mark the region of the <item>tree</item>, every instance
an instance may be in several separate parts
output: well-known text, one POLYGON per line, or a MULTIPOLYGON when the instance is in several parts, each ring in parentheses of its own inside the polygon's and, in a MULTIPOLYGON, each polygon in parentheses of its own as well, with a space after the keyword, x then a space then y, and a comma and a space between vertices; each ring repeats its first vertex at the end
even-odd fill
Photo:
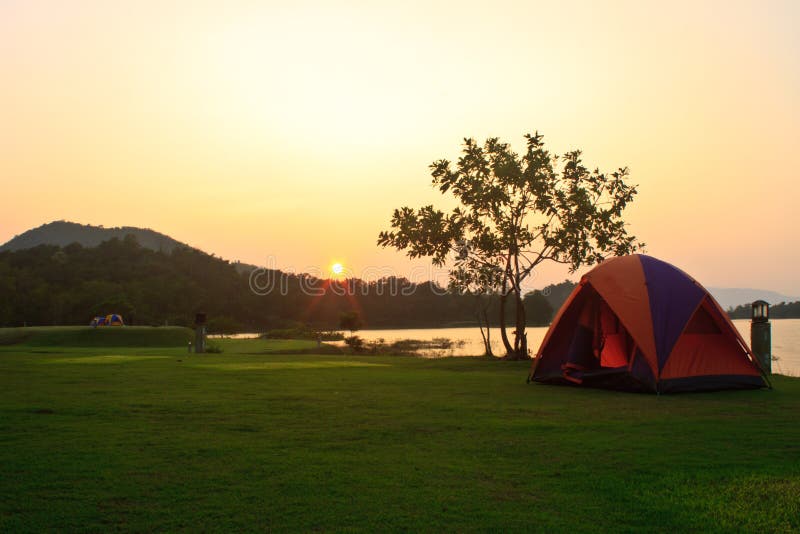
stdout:
POLYGON ((360 317, 358 313, 354 311, 340 313, 339 328, 345 330, 350 330, 351 335, 361 327, 361 321, 360 317))
MULTIPOLYGON (((459 263, 450 271, 450 287, 451 291, 469 294, 475 298, 475 312, 484 346, 484 356, 494 357, 490 335, 491 331, 488 313, 493 301, 493 295, 496 291, 502 279, 502 273, 490 265, 477 264, 471 265, 468 259, 468 252, 464 243, 460 243, 458 253, 460 257, 459 263)), ((505 304, 501 300, 501 305, 505 304)), ((505 316, 501 312, 501 317, 505 316)))
POLYGON ((484 343, 484 355, 488 357, 494 357, 493 350, 491 344, 491 327, 488 314, 492 304, 492 300, 490 296, 477 294, 476 297, 476 314, 483 343, 484 343))
POLYGON ((411 257, 430 257, 435 265, 451 264, 451 286, 464 289, 477 286, 492 288, 499 284, 501 336, 509 359, 528 358, 523 297, 523 283, 541 262, 550 261, 567 265, 572 273, 582 266, 597 263, 609 255, 624 255, 643 247, 628 231, 621 214, 635 196, 636 188, 625 181, 629 173, 628 168, 620 168, 609 174, 589 170, 581 161, 581 151, 574 150, 558 158, 545 149, 543 137, 538 133, 526 136, 526 151, 520 155, 496 138, 490 138, 481 146, 472 139, 465 139, 462 154, 455 166, 443 158, 430 164, 433 185, 443 194, 451 193, 459 203, 449 214, 428 205, 417 210, 407 207, 395 209, 391 221, 391 230, 379 233, 378 244, 404 251, 411 257), (505 331, 505 303, 508 296, 513 296, 516 315, 513 348, 505 331))
POLYGON ((350 336, 344 338, 345 343, 355 352, 362 352, 364 345, 363 339, 353 333, 361 327, 361 320, 359 314, 354 311, 340 313, 339 327, 350 331, 350 336))

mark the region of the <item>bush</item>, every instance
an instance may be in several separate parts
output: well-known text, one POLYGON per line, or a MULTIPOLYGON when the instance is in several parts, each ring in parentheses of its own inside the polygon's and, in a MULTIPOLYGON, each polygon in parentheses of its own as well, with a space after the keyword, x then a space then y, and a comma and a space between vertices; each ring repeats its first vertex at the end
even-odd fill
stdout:
POLYGON ((220 346, 212 344, 207 344, 205 350, 206 353, 216 354, 220 354, 223 353, 223 349, 220 346))
POLYGON ((347 346, 351 348, 355 352, 361 352, 364 348, 364 339, 356 335, 352 335, 354 336, 345 337, 344 340, 347 346))
POLYGON ((447 338, 436 338, 429 340, 403 339, 388 343, 382 338, 371 341, 366 341, 356 335, 345 338, 345 343, 355 352, 379 355, 397 355, 439 357, 451 356, 454 348, 464 346, 464 341, 458 340, 454 341, 447 338))
POLYGON ((291 328, 279 329, 270 330, 261 336, 263 339, 300 339, 315 340, 320 339, 323 341, 338 341, 345 338, 341 333, 334 331, 321 331, 313 329, 309 327, 301 326, 291 328))

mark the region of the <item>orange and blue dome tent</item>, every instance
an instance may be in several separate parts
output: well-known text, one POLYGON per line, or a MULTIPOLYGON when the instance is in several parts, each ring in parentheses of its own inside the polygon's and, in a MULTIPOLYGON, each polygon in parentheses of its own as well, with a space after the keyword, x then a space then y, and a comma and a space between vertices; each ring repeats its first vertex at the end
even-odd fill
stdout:
POLYGON ((90 326, 96 327, 99 326, 125 326, 121 315, 117 314, 110 314, 105 316, 98 316, 94 317, 90 323, 90 326))
POLYGON ((123 320, 121 315, 117 314, 110 314, 105 317, 105 326, 123 326, 124 324, 123 320))
POLYGON ((609 259, 585 274, 558 312, 533 362, 528 380, 543 383, 577 385, 624 390, 664 393, 728 389, 744 389, 767 387, 761 366, 726 314, 706 289, 684 272, 668 263, 649 256, 636 254, 609 259))

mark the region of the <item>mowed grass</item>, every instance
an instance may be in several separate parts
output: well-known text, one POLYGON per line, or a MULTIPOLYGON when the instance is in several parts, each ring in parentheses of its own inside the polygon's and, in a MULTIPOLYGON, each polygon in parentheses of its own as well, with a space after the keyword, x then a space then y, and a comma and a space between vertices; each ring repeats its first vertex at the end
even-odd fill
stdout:
MULTIPOLYGON (((689 531, 792 531, 800 528, 800 380, 775 376, 773 390, 668 396, 642 395, 525 384, 528 364, 468 358, 428 360, 405 357, 282 354, 271 352, 270 341, 220 340, 224 354, 190 355, 185 348, 73 348, 13 346, 0 347, 0 531, 304 531, 689 531)), ((281 342, 282 350, 307 349, 307 342, 281 342)))
POLYGON ((156 347, 179 346, 186 347, 189 341, 193 340, 194 334, 191 329, 182 327, 117 326, 111 327, 70 326, 49 327, 0 328, 0 346, 17 345, 34 348, 54 348, 77 347, 86 348, 97 347, 101 348, 116 347, 156 347))

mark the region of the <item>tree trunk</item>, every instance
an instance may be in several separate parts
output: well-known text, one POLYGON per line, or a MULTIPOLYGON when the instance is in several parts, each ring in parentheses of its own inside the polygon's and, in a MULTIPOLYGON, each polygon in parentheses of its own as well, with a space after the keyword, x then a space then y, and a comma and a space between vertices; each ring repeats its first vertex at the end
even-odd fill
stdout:
POLYGON ((513 356, 514 350, 509 341, 506 330, 505 310, 506 302, 508 296, 505 291, 505 287, 503 287, 503 292, 501 293, 500 300, 499 325, 501 337, 506 353, 506 357, 509 358, 513 356))
POLYGON ((483 311, 483 317, 486 327, 486 355, 491 357, 495 357, 494 356, 491 345, 490 332, 490 325, 488 317, 488 305, 483 311))
POLYGON ((513 352, 506 357, 509 359, 520 360, 529 358, 527 350, 527 342, 525 330, 525 316, 524 305, 522 299, 522 289, 521 285, 522 279, 519 262, 519 251, 516 241, 508 254, 506 266, 506 277, 504 280, 504 288, 506 280, 512 282, 512 289, 514 294, 516 317, 514 334, 515 338, 513 352), (513 265, 513 272, 511 269, 513 265))
POLYGON ((515 290, 514 297, 515 319, 514 342, 514 359, 520 359, 521 355, 521 337, 522 331, 519 327, 520 313, 520 308, 519 304, 520 298, 515 290))
POLYGON ((529 359, 527 348, 527 336, 525 330, 526 319, 523 301, 521 297, 521 291, 514 291, 516 317, 514 335, 515 335, 514 348, 513 352, 507 355, 506 359, 515 360, 529 359))
POLYGON ((519 346, 517 352, 517 357, 520 359, 528 359, 529 357, 527 345, 526 322, 526 315, 524 307, 524 303, 520 292, 516 293, 517 302, 516 319, 517 319, 516 324, 518 334, 519 346))
POLYGON ((490 327, 488 319, 487 310, 486 306, 479 311, 478 316, 479 322, 479 326, 483 341, 485 349, 484 356, 494 357, 492 350, 490 338, 490 327), (484 325, 486 326, 486 331, 484 335, 484 325))

